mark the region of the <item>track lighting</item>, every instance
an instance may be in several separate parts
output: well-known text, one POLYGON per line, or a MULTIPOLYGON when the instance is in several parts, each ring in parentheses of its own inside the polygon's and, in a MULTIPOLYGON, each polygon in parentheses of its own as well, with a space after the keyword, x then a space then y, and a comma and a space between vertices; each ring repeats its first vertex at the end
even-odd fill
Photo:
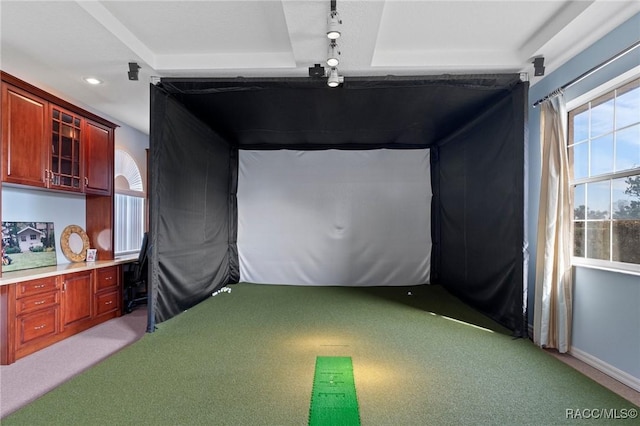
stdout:
POLYGON ((330 72, 329 75, 327 83, 328 86, 333 88, 338 86, 345 81, 343 76, 339 76, 337 68, 333 67, 330 72))
POLYGON ((339 38, 341 34, 340 30, 340 26, 342 22, 337 11, 332 9, 328 16, 328 22, 327 37, 332 40, 339 38))
POLYGON ((335 41, 336 40, 332 40, 329 47, 328 53, 327 64, 331 67, 336 67, 339 63, 339 58, 340 52, 338 51, 338 47, 335 41))

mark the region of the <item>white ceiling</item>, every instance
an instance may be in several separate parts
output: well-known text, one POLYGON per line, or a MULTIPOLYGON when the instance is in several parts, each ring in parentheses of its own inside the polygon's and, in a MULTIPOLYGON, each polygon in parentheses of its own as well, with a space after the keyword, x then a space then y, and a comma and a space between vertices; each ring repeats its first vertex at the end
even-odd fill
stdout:
MULTIPOLYGON (((189 1, 18 1, 0 0, 1 37, 0 66, 2 70, 61 97, 147 133, 149 129, 149 85, 156 77, 181 76, 234 77, 308 77, 308 67, 324 62, 327 55, 326 20, 330 7, 330 0, 189 1), (138 81, 128 81, 128 62, 137 62, 141 67, 138 81), (82 80, 90 75, 105 81, 101 86, 90 86, 82 80)), ((341 53, 340 74, 346 76, 417 75, 451 73, 526 72, 534 85, 540 77, 533 77, 532 57, 544 56, 547 75, 570 58, 640 11, 640 1, 587 0, 571 1, 521 1, 337 0, 337 9, 343 22, 342 35, 338 42, 341 53)))

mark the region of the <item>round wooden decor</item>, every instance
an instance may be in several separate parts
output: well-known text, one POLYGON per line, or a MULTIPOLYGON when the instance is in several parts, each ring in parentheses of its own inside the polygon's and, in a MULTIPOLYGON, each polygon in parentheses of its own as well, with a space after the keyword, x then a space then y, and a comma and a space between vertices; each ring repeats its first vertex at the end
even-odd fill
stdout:
POLYGON ((80 226, 74 225, 68 225, 63 231, 60 238, 61 249, 66 258, 73 262, 80 262, 86 259, 87 250, 90 246, 89 238, 84 230, 80 226), (70 239, 73 234, 77 234, 81 238, 83 246, 80 252, 74 252, 70 246, 70 239))

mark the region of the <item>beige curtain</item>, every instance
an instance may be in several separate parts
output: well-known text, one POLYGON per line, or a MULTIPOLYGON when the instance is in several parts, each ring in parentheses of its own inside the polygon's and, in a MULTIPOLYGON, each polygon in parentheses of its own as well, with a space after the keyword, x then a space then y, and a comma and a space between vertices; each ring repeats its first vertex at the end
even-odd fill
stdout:
POLYGON ((541 127, 542 169, 538 223, 536 269, 534 316, 534 342, 541 347, 555 348, 562 353, 567 352, 570 347, 572 308, 572 282, 571 253, 573 245, 572 219, 573 203, 569 178, 569 169, 566 145, 567 114, 563 95, 559 94, 541 104, 541 127))

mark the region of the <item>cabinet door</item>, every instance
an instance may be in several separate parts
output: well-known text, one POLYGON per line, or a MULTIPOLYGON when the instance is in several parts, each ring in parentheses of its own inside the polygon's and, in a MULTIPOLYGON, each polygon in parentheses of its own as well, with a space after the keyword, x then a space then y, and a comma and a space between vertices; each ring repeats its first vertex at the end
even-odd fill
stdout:
POLYGON ((46 187, 48 174, 47 166, 48 162, 47 138, 48 124, 48 106, 47 102, 13 86, 3 83, 2 90, 2 181, 39 187, 46 187))
POLYGON ((92 286, 92 271, 88 271, 65 275, 62 277, 63 281, 62 311, 63 319, 63 324, 65 327, 79 321, 91 318, 92 286))
POLYGON ((84 191, 89 194, 104 195, 110 195, 112 191, 113 181, 113 160, 114 156, 113 137, 113 129, 106 127, 94 122, 87 120, 85 124, 83 140, 83 144, 85 156, 85 183, 84 191))
POLYGON ((74 113, 65 110, 56 106, 51 106, 51 178, 48 186, 52 188, 78 192, 82 192, 82 171, 81 142, 82 118, 74 113))
POLYGON ((117 290, 119 286, 119 266, 113 266, 97 269, 96 274, 96 288, 95 292, 97 293, 108 289, 113 290, 113 289, 117 290))

